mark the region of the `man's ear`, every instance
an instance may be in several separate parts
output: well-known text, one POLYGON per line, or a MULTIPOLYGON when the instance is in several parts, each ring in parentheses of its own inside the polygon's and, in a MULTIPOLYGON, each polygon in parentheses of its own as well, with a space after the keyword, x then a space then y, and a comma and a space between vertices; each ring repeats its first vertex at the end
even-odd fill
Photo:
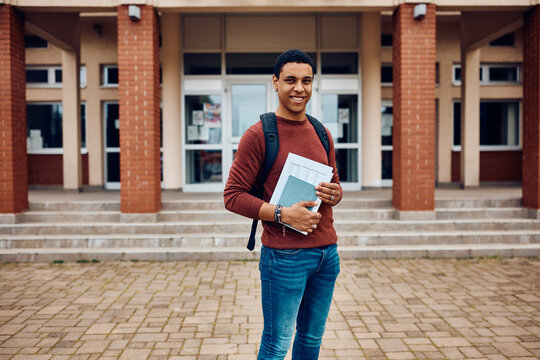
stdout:
POLYGON ((277 91, 278 79, 275 74, 272 77, 273 87, 275 91, 277 91))

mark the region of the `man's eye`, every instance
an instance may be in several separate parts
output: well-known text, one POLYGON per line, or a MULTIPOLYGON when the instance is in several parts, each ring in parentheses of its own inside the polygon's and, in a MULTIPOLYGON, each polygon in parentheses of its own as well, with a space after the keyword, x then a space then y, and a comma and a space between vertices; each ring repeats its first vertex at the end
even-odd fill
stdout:
POLYGON ((312 83, 312 80, 310 79, 304 79, 303 82, 304 84, 308 84, 312 83))
POLYGON ((289 84, 293 84, 294 83, 294 79, 286 79, 285 82, 289 84))

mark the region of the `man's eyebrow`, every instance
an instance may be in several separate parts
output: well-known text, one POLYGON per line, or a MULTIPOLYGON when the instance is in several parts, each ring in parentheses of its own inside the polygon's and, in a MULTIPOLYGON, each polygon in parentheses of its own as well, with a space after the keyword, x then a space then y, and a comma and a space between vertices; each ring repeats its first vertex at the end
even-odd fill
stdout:
MULTIPOLYGON (((292 75, 287 75, 283 77, 286 79, 296 79, 296 77, 292 75)), ((305 76, 301 79, 312 79, 313 77, 309 75, 305 76)))

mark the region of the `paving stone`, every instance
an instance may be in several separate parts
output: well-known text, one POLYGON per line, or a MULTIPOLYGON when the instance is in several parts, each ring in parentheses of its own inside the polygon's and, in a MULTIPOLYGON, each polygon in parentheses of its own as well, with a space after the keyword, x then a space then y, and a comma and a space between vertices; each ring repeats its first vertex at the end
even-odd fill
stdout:
MULTIPOLYGON (((0 264, 0 360, 27 359, 42 355, 48 360, 168 359, 177 360, 231 360, 254 359, 258 349, 262 328, 258 266, 257 262, 218 261, 214 262, 115 262, 98 264, 0 264), (43 281, 35 281, 36 275, 43 281)), ((540 259, 431 260, 427 259, 401 260, 343 260, 321 350, 320 360, 383 359, 516 359, 521 360, 538 358, 540 354, 540 304, 535 284, 540 276, 540 259)))

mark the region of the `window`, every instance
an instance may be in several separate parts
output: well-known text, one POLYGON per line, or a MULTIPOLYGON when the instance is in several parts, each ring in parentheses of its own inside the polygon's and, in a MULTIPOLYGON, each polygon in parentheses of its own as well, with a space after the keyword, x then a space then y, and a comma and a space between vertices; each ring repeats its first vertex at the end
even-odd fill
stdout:
POLYGON ((38 150, 56 148, 62 148, 62 107, 61 103, 37 104, 27 103, 27 144, 28 150, 38 150))
POLYGON ((26 69, 26 82, 28 86, 33 87, 62 87, 62 77, 61 75, 62 71, 61 67, 55 66, 48 66, 50 67, 42 66, 28 66, 26 69))
MULTIPOLYGON (((26 83, 28 87, 62 87, 62 68, 59 66, 27 66, 26 69, 26 83)), ((86 70, 85 66, 80 66, 80 88, 86 87, 86 70)))
MULTIPOLYGON (((519 101, 502 101, 482 100, 480 103, 480 145, 486 147, 490 146, 505 147, 518 147, 520 144, 520 105, 519 101)), ((457 146, 461 145, 460 139, 461 133, 461 105, 460 101, 455 101, 453 106, 454 136, 453 144, 457 146)))
POLYGON ((392 72, 393 70, 391 65, 383 65, 381 68, 381 81, 382 85, 391 85, 393 81, 393 76, 392 72))
POLYGON ((48 42, 40 37, 35 35, 25 35, 25 48, 31 49, 44 48, 48 48, 48 42))
POLYGON ((393 148, 392 143, 393 119, 393 108, 391 99, 387 100, 383 99, 381 105, 381 132, 382 140, 381 138, 382 160, 382 179, 387 180, 392 179, 392 152, 393 148))
POLYGON ((381 46, 384 47, 392 47, 393 38, 392 34, 381 34, 381 46))
MULTIPOLYGON (((322 53, 321 56, 322 74, 358 74, 358 53, 322 53)), ((310 57, 314 58, 311 54, 310 57)))
MULTIPOLYGON (((30 153, 40 153, 46 151, 45 149, 62 149, 62 103, 27 103, 27 148, 30 153)), ((80 113, 81 121, 81 148, 86 148, 86 107, 85 103, 81 103, 80 113)))
MULTIPOLYGON (((480 67, 480 84, 483 85, 516 84, 520 82, 520 65, 504 64, 482 64, 480 67)), ((453 67, 453 85, 461 85, 461 65, 456 63, 453 67)))
POLYGON ((269 75, 274 73, 274 67, 275 61, 279 54, 275 53, 228 53, 226 56, 226 73, 231 75, 250 74, 265 74, 269 75))
POLYGON ((515 43, 515 34, 513 33, 509 33, 504 35, 489 43, 490 48, 491 47, 513 47, 515 43))
POLYGON ((185 98, 185 116, 186 120, 185 127, 186 144, 220 144, 222 140, 222 126, 221 99, 221 95, 187 95, 185 98))
POLYGON ((513 65, 492 65, 490 66, 486 66, 486 75, 488 83, 519 83, 519 66, 513 65))
MULTIPOLYGON (((516 64, 480 64, 480 85, 502 85, 519 84, 521 81, 521 66, 516 64)), ((453 70, 452 83, 457 86, 461 85, 461 64, 453 64, 453 70)))
POLYGON ((186 53, 184 56, 184 73, 187 75, 221 75, 221 54, 217 53, 206 54, 186 53))
POLYGON ((118 69, 117 65, 105 65, 102 69, 102 86, 107 87, 118 87, 118 69))

